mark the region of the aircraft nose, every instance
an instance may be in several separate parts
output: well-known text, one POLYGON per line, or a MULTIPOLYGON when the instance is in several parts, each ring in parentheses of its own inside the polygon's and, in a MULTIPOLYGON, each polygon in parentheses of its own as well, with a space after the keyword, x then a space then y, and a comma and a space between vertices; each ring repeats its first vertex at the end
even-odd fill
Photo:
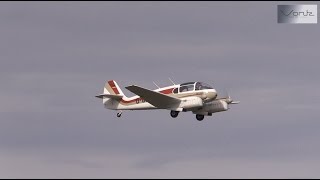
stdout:
POLYGON ((217 92, 214 88, 213 90, 214 98, 218 97, 217 96, 217 92))
POLYGON ((211 90, 215 93, 216 93, 218 92, 214 89, 211 90))
POLYGON ((207 99, 215 99, 217 96, 217 91, 214 89, 212 89, 208 91, 207 94, 207 99))

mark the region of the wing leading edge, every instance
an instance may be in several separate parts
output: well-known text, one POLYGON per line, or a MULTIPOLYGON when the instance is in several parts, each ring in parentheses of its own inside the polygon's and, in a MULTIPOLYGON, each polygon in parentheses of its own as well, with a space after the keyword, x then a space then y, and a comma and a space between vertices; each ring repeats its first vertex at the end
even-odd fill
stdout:
POLYGON ((158 92, 143 88, 135 85, 132 85, 125 88, 127 89, 135 94, 139 95, 142 98, 147 102, 158 108, 161 108, 166 109, 171 108, 175 106, 181 102, 181 100, 177 98, 172 97, 158 92))

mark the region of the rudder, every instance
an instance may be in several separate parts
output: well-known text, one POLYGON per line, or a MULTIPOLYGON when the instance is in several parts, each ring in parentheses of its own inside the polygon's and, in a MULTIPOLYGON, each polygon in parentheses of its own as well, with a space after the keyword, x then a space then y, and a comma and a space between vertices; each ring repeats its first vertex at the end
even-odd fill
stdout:
POLYGON ((104 93, 107 94, 116 95, 120 95, 124 96, 123 92, 122 91, 116 82, 117 81, 111 80, 110 80, 106 82, 104 89, 104 93))

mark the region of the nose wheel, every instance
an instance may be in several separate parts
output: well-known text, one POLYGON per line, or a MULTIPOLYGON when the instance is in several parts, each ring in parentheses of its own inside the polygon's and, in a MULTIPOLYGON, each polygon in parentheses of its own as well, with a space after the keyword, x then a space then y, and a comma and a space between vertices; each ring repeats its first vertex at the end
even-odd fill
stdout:
POLYGON ((122 111, 121 111, 117 113, 117 117, 120 118, 122 114, 122 111))
POLYGON ((198 114, 197 113, 196 118, 198 121, 202 121, 204 119, 204 115, 200 115, 198 114))

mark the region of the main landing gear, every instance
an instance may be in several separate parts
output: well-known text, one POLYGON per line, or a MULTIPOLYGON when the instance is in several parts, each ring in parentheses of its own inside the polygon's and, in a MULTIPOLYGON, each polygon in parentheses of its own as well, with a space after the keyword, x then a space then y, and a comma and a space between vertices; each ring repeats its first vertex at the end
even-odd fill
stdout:
POLYGON ((204 119, 204 115, 197 114, 196 117, 196 118, 198 121, 202 121, 204 119))
POLYGON ((175 118, 179 115, 179 111, 173 111, 173 109, 170 113, 171 117, 175 118))
MULTIPOLYGON (((175 111, 171 110, 170 114, 172 118, 176 118, 179 114, 179 111, 175 111)), ((202 121, 204 119, 204 115, 198 114, 196 114, 196 118, 198 121, 202 121)))
POLYGON ((117 113, 117 117, 120 118, 122 114, 122 111, 120 111, 117 113))

